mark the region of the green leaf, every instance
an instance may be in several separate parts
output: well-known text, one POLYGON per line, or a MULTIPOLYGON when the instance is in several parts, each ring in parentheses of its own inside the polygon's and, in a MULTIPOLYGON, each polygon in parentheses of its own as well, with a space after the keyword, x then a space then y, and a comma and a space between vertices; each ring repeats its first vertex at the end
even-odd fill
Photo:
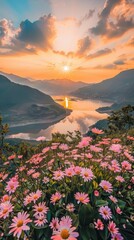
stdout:
POLYGON ((96 202, 96 206, 99 207, 108 205, 108 202, 104 200, 97 200, 96 202))
POLYGON ((118 200, 118 205, 121 209, 122 210, 125 208, 126 202, 122 201, 123 200, 118 200))
POLYGON ((89 227, 82 227, 80 230, 80 236, 82 240, 90 240, 91 236, 90 234, 90 230, 89 227))
POLYGON ((82 205, 79 212, 79 221, 81 226, 85 226, 89 225, 89 223, 93 222, 94 214, 93 207, 89 204, 85 205, 82 205))

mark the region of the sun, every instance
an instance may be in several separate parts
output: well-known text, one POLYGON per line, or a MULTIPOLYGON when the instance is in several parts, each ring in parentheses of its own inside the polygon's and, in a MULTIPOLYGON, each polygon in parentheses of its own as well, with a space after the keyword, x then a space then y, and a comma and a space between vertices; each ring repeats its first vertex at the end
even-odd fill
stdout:
POLYGON ((68 72, 70 69, 70 67, 66 65, 64 66, 63 67, 63 71, 68 72))

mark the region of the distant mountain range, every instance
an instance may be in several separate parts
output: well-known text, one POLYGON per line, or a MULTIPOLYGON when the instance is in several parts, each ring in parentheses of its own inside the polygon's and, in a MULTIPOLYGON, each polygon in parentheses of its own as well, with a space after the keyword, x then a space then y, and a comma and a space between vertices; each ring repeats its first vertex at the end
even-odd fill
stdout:
POLYGON ((12 124, 25 124, 35 122, 37 123, 42 121, 43 122, 49 122, 54 121, 57 119, 62 119, 66 114, 66 110, 61 106, 54 101, 50 96, 43 93, 36 89, 32 88, 28 86, 22 86, 22 85, 11 82, 8 78, 2 75, 0 75, 0 113, 4 116, 4 120, 12 124))
POLYGON ((22 85, 26 85, 37 89, 42 92, 43 92, 52 96, 53 95, 68 95, 68 94, 73 91, 71 90, 75 91, 80 88, 86 86, 90 85, 81 81, 75 82, 71 80, 67 79, 60 79, 42 80, 30 80, 26 78, 23 78, 19 76, 13 74, 9 74, 2 72, 0 72, 3 75, 9 78, 12 82, 17 83, 22 85))
POLYGON ((119 74, 112 78, 104 80, 102 82, 91 85, 84 87, 72 92, 72 95, 83 98, 87 98, 105 101, 110 101, 114 103, 128 103, 126 102, 132 103, 130 102, 134 103, 134 69, 130 69, 130 70, 123 71, 119 73, 119 74))

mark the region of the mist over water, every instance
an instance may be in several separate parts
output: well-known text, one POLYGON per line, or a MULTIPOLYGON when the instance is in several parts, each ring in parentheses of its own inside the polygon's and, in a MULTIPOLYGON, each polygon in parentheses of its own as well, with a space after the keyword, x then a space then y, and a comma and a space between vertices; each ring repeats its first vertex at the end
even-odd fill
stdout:
POLYGON ((97 122, 97 121, 102 119, 107 118, 108 114, 101 114, 96 111, 96 109, 102 107, 106 106, 110 106, 112 104, 108 103, 99 101, 89 100, 82 100, 77 98, 73 98, 61 96, 57 96, 53 97, 56 102, 60 104, 66 108, 70 109, 73 111, 69 115, 62 120, 57 123, 50 126, 43 127, 42 123, 35 126, 37 127, 30 127, 30 125, 26 126, 26 130, 24 132, 24 128, 19 127, 14 134, 9 135, 8 137, 15 138, 27 139, 31 140, 35 139, 40 136, 44 136, 48 139, 52 139, 51 138, 52 133, 60 132, 65 134, 69 131, 74 132, 72 131, 78 130, 82 132, 82 133, 86 133, 89 127, 90 126, 97 122))

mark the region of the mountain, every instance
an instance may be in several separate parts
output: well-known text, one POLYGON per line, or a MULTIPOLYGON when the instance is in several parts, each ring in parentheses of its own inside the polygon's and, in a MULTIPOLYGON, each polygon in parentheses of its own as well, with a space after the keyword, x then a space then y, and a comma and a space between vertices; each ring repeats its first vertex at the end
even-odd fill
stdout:
POLYGON ((0 72, 3 75, 9 78, 12 82, 17 83, 22 85, 26 85, 37 89, 40 91, 50 95, 68 95, 72 90, 72 88, 74 92, 75 91, 80 88, 86 86, 88 86, 88 84, 81 81, 75 82, 71 80, 67 79, 60 79, 42 80, 30 80, 26 78, 23 78, 19 76, 13 74, 9 74, 2 72, 0 72))
POLYGON ((130 102, 128 103, 134 102, 134 69, 130 69, 130 70, 123 71, 119 73, 119 74, 112 78, 104 80, 102 82, 91 85, 84 87, 81 88, 73 92, 72 95, 74 95, 78 97, 85 98, 95 99, 105 101, 110 101, 115 103, 119 103, 123 102, 125 103, 130 102))
POLYGON ((0 112, 3 116, 5 121, 6 121, 12 124, 19 124, 23 123, 24 124, 34 122, 48 122, 52 121, 52 119, 56 120, 57 118, 61 119, 62 117, 66 115, 66 110, 58 104, 54 102, 54 101, 50 96, 43 93, 36 89, 26 86, 17 84, 12 82, 6 77, 2 75, 0 75, 0 112))

